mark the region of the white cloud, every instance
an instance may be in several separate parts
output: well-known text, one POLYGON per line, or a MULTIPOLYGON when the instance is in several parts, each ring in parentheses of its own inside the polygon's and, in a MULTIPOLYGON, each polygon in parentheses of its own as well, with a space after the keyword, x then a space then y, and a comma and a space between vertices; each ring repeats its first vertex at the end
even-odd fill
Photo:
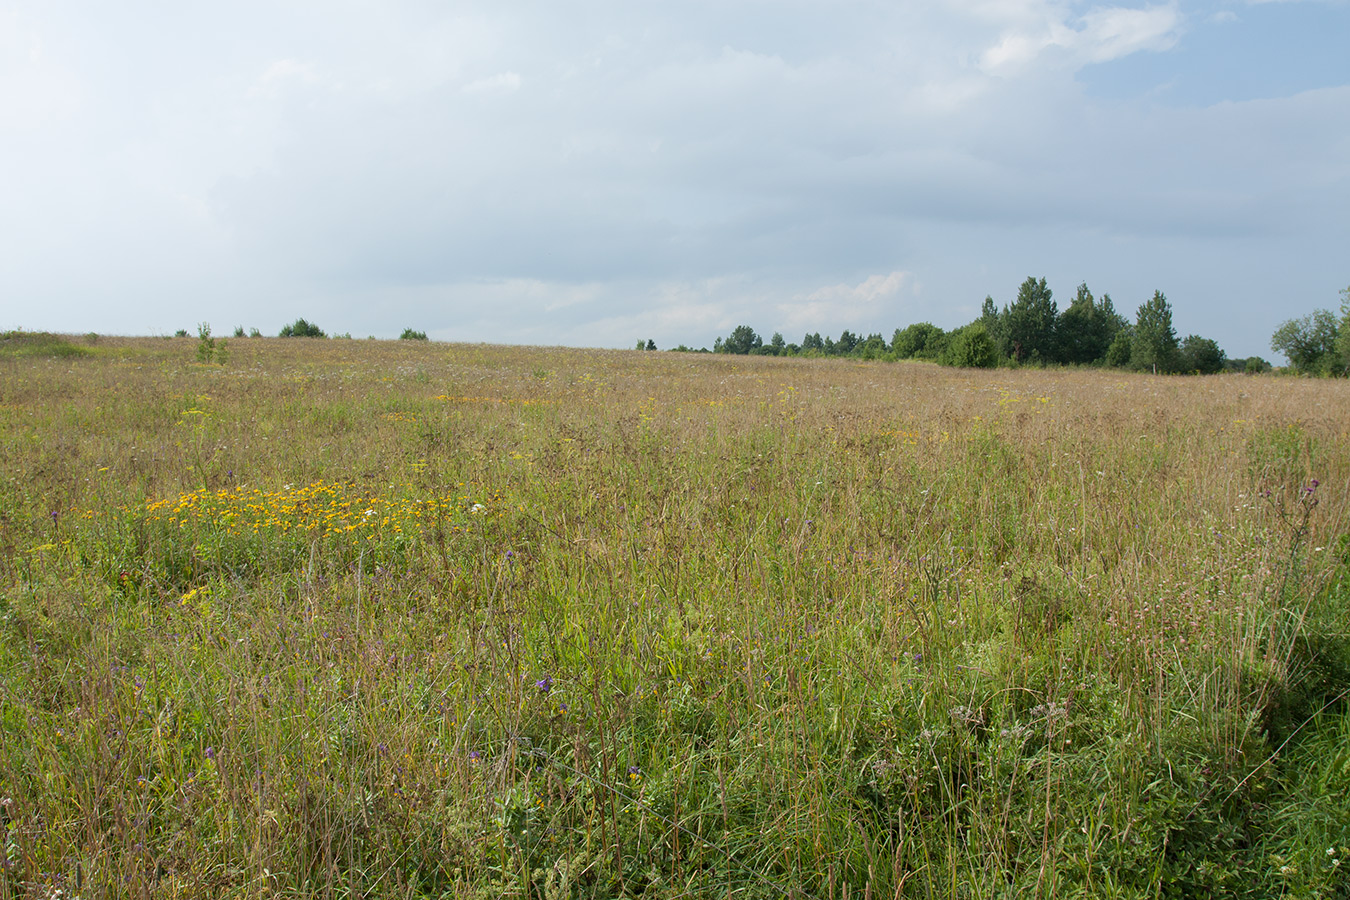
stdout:
POLYGON ((282 59, 272 62, 256 80, 248 92, 252 95, 273 96, 290 85, 314 86, 321 82, 314 64, 294 59, 282 59))
POLYGON ((913 273, 898 270, 883 274, 873 274, 857 284, 839 283, 819 288, 791 301, 776 306, 784 327, 792 331, 839 328, 843 322, 854 328, 878 328, 904 314, 900 308, 902 295, 912 297, 917 289, 913 273))
MULTIPOLYGON (((630 346, 637 337, 702 344, 744 322, 764 333, 887 329, 921 319, 957 326, 988 292, 1004 301, 1027 274, 1048 275, 1061 293, 1085 278, 1127 307, 1161 289, 1196 278, 1192 258, 1212 259, 1214 321, 1228 328, 1230 310, 1269 302, 1247 285, 1259 268, 1308 284, 1340 263, 1350 200, 1350 113, 1344 88, 1209 109, 1167 107, 1150 95, 1159 81, 1204 67, 1177 38, 1213 10, 1188 3, 1127 6, 1128 0, 956 0, 941 4, 692 0, 673 5, 591 0, 579 5, 407 2, 339 5, 323 12, 288 0, 163 9, 135 0, 123 8, 94 6, 77 16, 56 16, 36 2, 0 16, 0 168, 14 174, 0 214, 0 295, 100 331, 154 325, 152 308, 166 330, 246 312, 269 331, 302 314, 331 330, 379 334, 394 302, 405 324, 448 337, 630 346), (1094 94, 1081 68, 1171 47, 1179 65, 1101 67, 1127 83, 1109 102, 1094 94), (1146 276, 1154 283, 1136 300, 1121 287, 1146 276), (1249 241, 1226 261, 1218 249, 1249 241), (1127 81, 1154 67, 1149 83, 1127 81)), ((1266 13, 1299 16, 1297 5, 1266 13)))
POLYGON ((1118 7, 1096 7, 1074 20, 1063 10, 1047 7, 1043 20, 1032 25, 1020 25, 1004 32, 997 43, 987 49, 980 58, 981 68, 990 73, 1003 75, 1014 74, 1042 56, 1048 50, 1057 50, 1061 61, 1073 68, 1113 60, 1141 51, 1163 51, 1174 47, 1181 33, 1182 17, 1175 6, 1154 6, 1141 9, 1118 7))
POLYGON ((522 79, 518 72, 508 71, 472 81, 463 87, 462 91, 467 94, 510 93, 516 91, 521 87, 522 79))

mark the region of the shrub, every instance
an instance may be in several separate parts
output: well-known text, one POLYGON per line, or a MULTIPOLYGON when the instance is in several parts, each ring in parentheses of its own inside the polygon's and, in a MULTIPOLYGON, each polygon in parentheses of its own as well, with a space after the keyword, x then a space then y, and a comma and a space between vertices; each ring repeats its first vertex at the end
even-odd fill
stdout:
POLYGON ((967 368, 991 368, 997 365, 998 357, 997 349, 984 326, 979 323, 973 323, 953 332, 941 361, 946 365, 967 368))
POLYGON ((400 336, 400 340, 411 340, 428 341, 427 333, 421 331, 417 331, 411 328, 405 328, 400 336))
POLYGON ((280 337, 312 337, 323 338, 327 337, 326 333, 315 324, 307 322, 304 318, 299 318, 294 323, 284 326, 280 332, 280 337))

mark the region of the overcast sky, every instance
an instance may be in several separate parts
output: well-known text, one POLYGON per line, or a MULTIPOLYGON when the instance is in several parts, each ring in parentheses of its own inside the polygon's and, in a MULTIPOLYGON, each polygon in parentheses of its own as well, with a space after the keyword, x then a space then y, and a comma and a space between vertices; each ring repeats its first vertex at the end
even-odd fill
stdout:
POLYGON ((272 334, 301 315, 331 332, 390 337, 411 326, 439 339, 627 348, 640 339, 704 346, 742 322, 798 342, 806 331, 884 333, 920 320, 951 328, 974 319, 986 294, 1006 304, 1027 275, 1046 276, 1063 309, 1081 281, 1129 315, 1158 288, 1172 301, 1177 332, 1215 337, 1231 356, 1272 355, 1268 337, 1281 320, 1337 304, 1350 278, 1350 2, 1188 2, 1114 5, 1044 0, 741 0, 489 2, 124 2, 0 1, 0 327, 158 335, 209 321, 218 335, 241 325, 272 334))

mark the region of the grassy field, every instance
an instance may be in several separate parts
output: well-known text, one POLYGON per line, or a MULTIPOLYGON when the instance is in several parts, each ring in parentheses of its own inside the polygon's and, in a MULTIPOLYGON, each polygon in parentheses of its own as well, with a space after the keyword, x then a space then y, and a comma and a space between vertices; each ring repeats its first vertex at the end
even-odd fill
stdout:
POLYGON ((1350 897, 1350 536, 1350 382, 1267 377, 1166 378, 1091 371, 960 371, 928 365, 339 340, 232 339, 225 364, 197 362, 197 339, 45 338, 10 334, 0 347, 0 900, 15 897, 1350 897))

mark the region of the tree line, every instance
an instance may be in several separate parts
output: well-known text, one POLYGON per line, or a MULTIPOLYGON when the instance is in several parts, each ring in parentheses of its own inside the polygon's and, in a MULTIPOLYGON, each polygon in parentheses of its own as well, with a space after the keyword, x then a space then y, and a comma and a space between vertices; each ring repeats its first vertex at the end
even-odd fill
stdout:
MULTIPOLYGON (((1259 357, 1230 359, 1214 340, 1193 334, 1179 339, 1173 326, 1171 305, 1160 290, 1138 308, 1132 321, 1117 311, 1108 293, 1096 298, 1086 284, 1080 284, 1069 306, 1061 311, 1045 278, 1028 277, 1021 285, 1014 300, 1000 308, 990 296, 985 298, 979 318, 949 332, 927 321, 896 329, 888 342, 879 332, 865 336, 844 330, 837 339, 808 332, 800 343, 787 343, 779 332, 766 341, 748 325, 737 326, 728 336, 717 338, 712 353, 784 356, 836 356, 886 360, 921 359, 952 366, 986 368, 1002 365, 1076 365, 1121 368, 1160 373, 1210 374, 1225 371, 1267 371, 1271 365, 1259 357)), ((644 349, 655 349, 654 342, 647 341, 644 349)), ((675 350, 692 350, 682 345, 675 350)))
POLYGON ((1350 374, 1350 286, 1340 291, 1342 301, 1339 317, 1327 309, 1319 309, 1301 318, 1284 321, 1272 336, 1271 349, 1288 357, 1291 367, 1296 373, 1318 376, 1345 377, 1350 374))

